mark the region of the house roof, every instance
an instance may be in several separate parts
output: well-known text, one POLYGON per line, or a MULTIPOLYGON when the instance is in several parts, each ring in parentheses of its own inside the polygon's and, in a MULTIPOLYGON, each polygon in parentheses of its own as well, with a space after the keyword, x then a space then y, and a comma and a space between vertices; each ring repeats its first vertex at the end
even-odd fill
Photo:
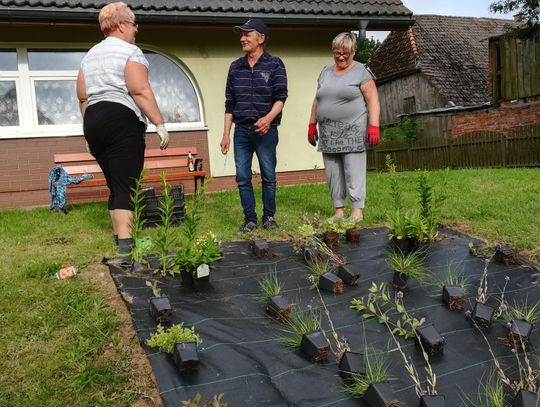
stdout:
POLYGON ((433 85, 448 101, 452 101, 455 105, 467 106, 481 104, 489 101, 488 78, 488 38, 505 32, 508 25, 516 25, 512 20, 466 17, 458 17, 427 15, 415 15, 415 24, 407 31, 392 31, 378 49, 369 62, 370 67, 377 77, 380 83, 418 71, 422 72, 433 85))
MULTIPOLYGON (((264 18, 268 24, 304 25, 311 26, 317 25, 358 27, 359 20, 368 20, 369 29, 394 29, 408 27, 412 22, 412 12, 403 5, 401 0, 229 0, 125 0, 136 15, 139 22, 178 23, 236 23, 251 17, 264 18)), ((100 9, 111 1, 89 0, 0 0, 0 20, 28 19, 37 20, 95 20, 100 9)))

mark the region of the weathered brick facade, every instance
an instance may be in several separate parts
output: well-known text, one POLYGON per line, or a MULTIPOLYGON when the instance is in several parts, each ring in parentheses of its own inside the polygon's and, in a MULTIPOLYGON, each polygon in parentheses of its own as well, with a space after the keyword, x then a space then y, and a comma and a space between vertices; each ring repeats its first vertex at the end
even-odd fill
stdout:
POLYGON ((540 124, 540 96, 532 99, 530 98, 526 101, 507 102, 498 107, 490 108, 485 110, 469 112, 464 112, 456 114, 452 117, 452 125, 451 134, 453 138, 472 132, 483 131, 490 131, 504 133, 521 126, 536 124, 540 124))

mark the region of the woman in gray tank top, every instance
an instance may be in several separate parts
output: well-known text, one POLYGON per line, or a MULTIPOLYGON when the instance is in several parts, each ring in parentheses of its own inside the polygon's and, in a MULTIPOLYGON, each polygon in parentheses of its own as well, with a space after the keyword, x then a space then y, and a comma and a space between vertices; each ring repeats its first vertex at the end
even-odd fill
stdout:
POLYGON ((318 145, 318 151, 322 152, 326 175, 331 197, 336 213, 331 219, 335 222, 344 217, 346 196, 348 195, 351 203, 351 220, 360 222, 363 218, 363 211, 366 193, 366 147, 378 144, 380 139, 379 124, 380 105, 373 75, 363 64, 354 61, 356 46, 356 36, 349 32, 344 32, 335 37, 332 43, 334 64, 324 67, 318 78, 318 87, 312 106, 308 132, 308 141, 314 146, 318 145))

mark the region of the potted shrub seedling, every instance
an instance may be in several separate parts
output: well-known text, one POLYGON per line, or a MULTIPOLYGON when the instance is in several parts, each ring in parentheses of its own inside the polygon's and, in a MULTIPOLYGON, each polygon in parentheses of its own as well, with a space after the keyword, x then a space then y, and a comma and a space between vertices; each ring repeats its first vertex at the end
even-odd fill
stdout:
MULTIPOLYGON (((476 301, 473 310, 470 314, 471 319, 476 326, 482 331, 486 331, 490 328, 493 317, 495 313, 495 309, 492 307, 486 304, 488 297, 487 295, 488 291, 488 268, 491 258, 485 259, 485 263, 483 271, 477 291, 476 301)), ((468 311, 466 315, 470 315, 468 311)))
POLYGON ((163 277, 169 275, 174 277, 178 272, 178 268, 174 261, 174 256, 171 252, 177 244, 179 237, 174 227, 175 219, 175 203, 171 191, 173 187, 167 182, 165 172, 160 174, 162 190, 162 198, 159 202, 159 209, 161 224, 157 229, 155 237, 153 241, 155 250, 155 254, 158 260, 159 266, 159 271, 163 277))
POLYGON ((203 343, 200 337, 195 331, 194 327, 190 328, 184 328, 182 323, 172 325, 168 330, 164 329, 162 325, 158 325, 156 332, 152 334, 147 341, 147 345, 152 348, 157 348, 162 352, 172 355, 173 360, 180 374, 197 371, 199 362, 197 348, 203 343))
POLYGON ((448 184, 449 168, 446 168, 443 174, 443 178, 438 189, 433 188, 428 179, 427 171, 419 171, 417 175, 417 183, 418 201, 420 212, 421 225, 423 237, 420 237, 419 230, 415 231, 418 233, 417 237, 421 240, 433 241, 438 237, 438 231, 439 219, 442 205, 447 198, 447 188, 448 184))
POLYGON ((278 320, 283 320, 287 318, 291 312, 292 308, 292 304, 290 304, 286 298, 280 295, 282 288, 278 280, 276 272, 263 277, 258 283, 262 293, 255 298, 259 301, 264 301, 266 304, 266 311, 269 315, 278 320))
MULTIPOLYGON (((430 361, 429 355, 424 347, 424 343, 418 334, 418 327, 414 332, 415 338, 421 349, 423 358, 426 365, 424 368, 427 384, 426 388, 423 387, 418 372, 413 364, 411 359, 406 356, 399 342, 394 334, 397 331, 391 327, 387 318, 382 320, 389 331, 403 361, 406 370, 409 376, 413 381, 415 385, 415 390, 417 395, 420 399, 419 407, 446 407, 446 403, 444 395, 438 394, 437 387, 437 377, 432 368, 430 361)), ((382 315, 383 312, 375 301, 376 313, 382 315)), ((403 308, 403 314, 408 315, 401 302, 395 303, 403 308)))
POLYGON ((312 288, 318 288, 329 291, 335 294, 342 294, 344 290, 343 281, 335 274, 331 271, 332 269, 329 261, 326 259, 322 261, 316 259, 308 264, 310 271, 308 278, 312 285, 312 288))
POLYGON ((421 279, 425 277, 426 273, 420 253, 414 252, 405 253, 398 250, 399 251, 391 251, 389 255, 389 266, 394 271, 393 278, 393 283, 392 283, 394 290, 403 292, 407 290, 409 278, 421 279))
POLYGON ((148 300, 149 304, 149 312, 152 318, 159 324, 165 325, 171 323, 172 313, 173 311, 168 297, 164 295, 161 295, 161 290, 157 286, 157 282, 150 283, 149 281, 145 281, 147 286, 151 287, 154 296, 148 300))
POLYGON ((331 351, 330 346, 321 329, 321 315, 311 312, 306 312, 302 313, 292 313, 285 321, 285 326, 281 329, 283 334, 277 338, 278 342, 286 346, 298 348, 313 362, 319 362, 327 359, 331 351))
POLYGON ((509 329, 507 337, 509 346, 523 348, 527 346, 529 342, 529 338, 535 323, 540 319, 540 302, 537 302, 531 305, 528 302, 526 298, 523 304, 515 302, 505 308, 504 319, 506 322, 509 329))
POLYGON ((210 268, 212 263, 222 258, 222 254, 220 244, 212 233, 208 233, 190 244, 184 246, 176 253, 175 261, 181 272, 182 280, 182 285, 186 286, 197 287, 209 282, 210 274, 210 268))

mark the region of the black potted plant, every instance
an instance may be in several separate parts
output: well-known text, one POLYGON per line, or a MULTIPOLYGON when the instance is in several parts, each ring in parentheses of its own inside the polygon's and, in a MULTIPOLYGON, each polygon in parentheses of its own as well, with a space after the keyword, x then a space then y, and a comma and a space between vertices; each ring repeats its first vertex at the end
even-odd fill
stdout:
POLYGON ((537 302, 532 305, 529 305, 527 299, 522 303, 514 302, 514 303, 505 307, 503 317, 506 322, 509 329, 507 337, 509 345, 514 348, 519 348, 526 347, 529 343, 529 338, 535 323, 540 320, 540 302, 537 302))
POLYGON ((258 258, 260 259, 272 256, 270 251, 268 241, 262 239, 258 239, 256 240, 252 240, 250 244, 252 250, 254 255, 258 258))
POLYGON ((433 324, 425 324, 416 329, 416 341, 417 345, 421 346, 424 351, 430 356, 434 356, 443 352, 445 340, 436 329, 433 324))
POLYGON ((538 407, 540 404, 540 391, 533 392, 526 389, 520 389, 516 395, 512 403, 512 407, 538 407))
POLYGON ((370 407, 400 407, 401 405, 399 401, 395 395, 393 390, 391 386, 388 382, 377 382, 369 385, 362 398, 370 407))
POLYGON ((210 274, 210 267, 212 263, 222 258, 222 254, 219 242, 212 233, 208 233, 200 239, 183 244, 181 249, 176 254, 175 259, 175 263, 180 270, 182 279, 182 285, 194 287, 194 288, 209 282, 210 274))
POLYGON ((351 264, 347 264, 339 267, 337 271, 337 276, 342 279, 345 284, 352 286, 356 286, 359 284, 361 275, 359 269, 358 271, 358 266, 351 264))
POLYGON ((485 265, 481 276, 474 307, 472 312, 467 311, 465 315, 469 315, 474 325, 478 327, 482 331, 486 331, 490 328, 495 311, 494 308, 486 304, 488 298, 487 291, 488 283, 487 285, 488 268, 491 258, 485 260, 485 265))
POLYGON ((148 281, 145 283, 152 288, 153 296, 148 300, 149 306, 149 312, 151 317, 159 324, 165 325, 171 323, 172 313, 173 311, 168 297, 161 294, 161 290, 157 286, 157 282, 151 283, 148 281))
POLYGON ((426 276, 426 272, 423 263, 421 255, 419 252, 411 252, 405 253, 398 250, 396 251, 391 251, 389 257, 389 266, 394 271, 393 278, 393 283, 392 283, 394 290, 405 292, 408 288, 408 282, 409 278, 422 279, 426 276))
POLYGON ((321 315, 311 312, 305 312, 303 313, 292 313, 285 321, 285 326, 280 330, 284 333, 277 338, 278 342, 287 346, 298 348, 313 362, 319 362, 327 359, 331 351, 328 341, 323 334, 321 327, 321 315))
POLYGON ((157 347, 160 351, 172 356, 174 362, 178 370, 181 374, 195 372, 198 368, 199 361, 197 349, 202 343, 200 336, 196 333, 194 327, 190 328, 184 328, 182 323, 172 325, 167 331, 159 324, 156 332, 151 335, 147 341, 147 345, 152 348, 157 347))
MULTIPOLYGON (((380 385, 377 383, 385 383, 390 377, 390 371, 388 359, 386 352, 377 352, 365 349, 363 353, 349 352, 345 352, 341 359, 338 367, 345 384, 344 391, 354 397, 361 397, 365 395, 369 387, 373 386, 372 391, 373 395, 384 393, 385 385, 380 385), (378 390, 380 386, 382 391, 378 390)), ((394 397, 392 393, 389 398, 394 397)), ((383 397, 385 400, 389 397, 383 397)))
POLYGON ((308 265, 310 269, 310 274, 307 279, 312 283, 312 288, 316 287, 323 290, 329 291, 335 294, 342 294, 344 290, 344 286, 343 281, 337 275, 333 273, 330 261, 326 259, 322 261, 318 260, 310 261, 308 265))
POLYGON ((436 287, 433 296, 440 296, 442 292, 442 301, 448 306, 450 310, 464 310, 464 300, 467 293, 467 279, 464 273, 459 271, 452 262, 447 265, 445 275, 441 278, 432 273, 431 273, 427 279, 429 283, 436 287))
POLYGON ((498 263, 509 265, 518 265, 519 263, 517 256, 514 250, 510 247, 504 245, 496 244, 495 249, 494 260, 498 263))
POLYGON ((278 320, 283 320, 287 318, 291 312, 292 306, 284 296, 280 295, 282 288, 278 280, 276 272, 266 276, 258 282, 262 293, 255 298, 259 301, 264 301, 266 304, 266 312, 272 317, 278 320))

